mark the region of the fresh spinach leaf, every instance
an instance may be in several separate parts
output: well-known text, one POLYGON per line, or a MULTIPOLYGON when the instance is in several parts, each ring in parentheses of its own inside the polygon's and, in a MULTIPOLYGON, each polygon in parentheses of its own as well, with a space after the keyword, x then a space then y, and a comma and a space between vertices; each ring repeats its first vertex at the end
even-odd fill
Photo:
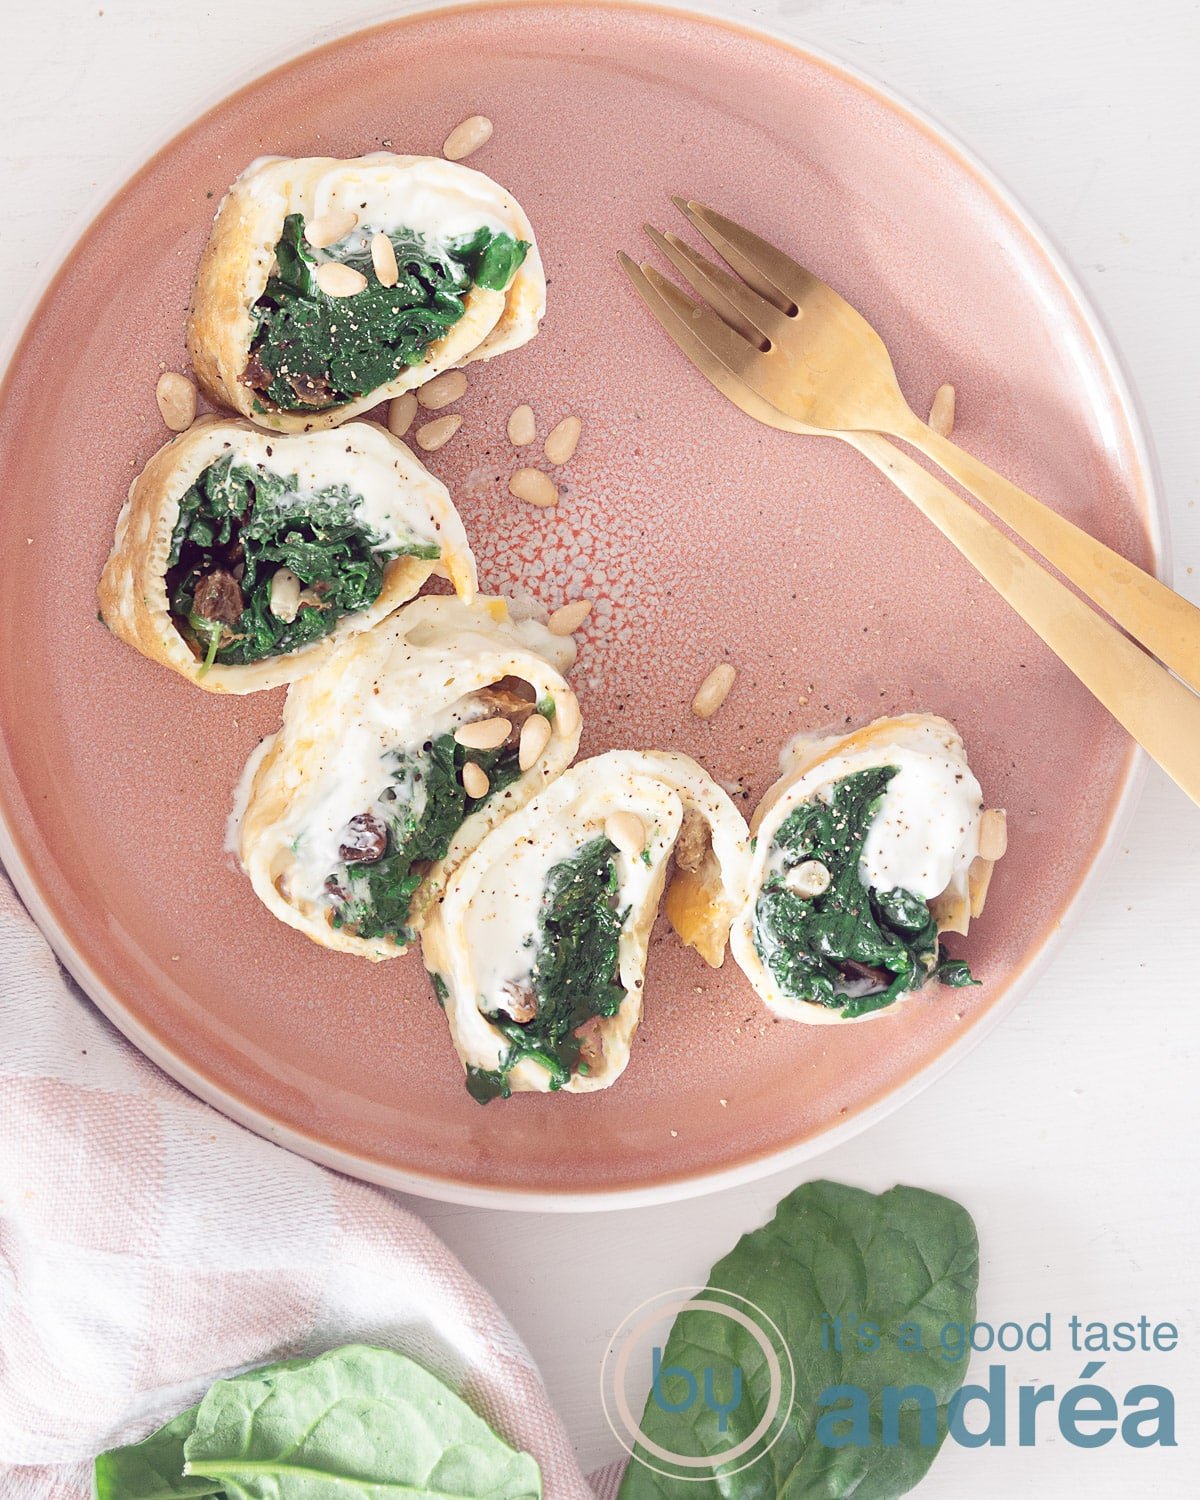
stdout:
POLYGON ((328 486, 300 497, 297 476, 283 476, 240 463, 231 451, 205 469, 182 497, 168 557, 167 589, 172 613, 185 636, 195 641, 207 666, 246 664, 296 650, 328 634, 343 616, 366 608, 380 596, 387 563, 402 553, 432 560, 441 555, 439 546, 415 541, 387 547, 358 517, 359 498, 346 485, 328 486), (272 578, 281 566, 292 570, 309 596, 290 623, 271 612, 270 604, 272 578))
POLYGON ((369 246, 372 236, 362 231, 322 255, 353 267, 367 277, 367 287, 351 298, 330 298, 316 284, 317 256, 304 240, 304 216, 295 213, 286 218, 275 251, 277 266, 254 310, 257 327, 244 380, 267 402, 281 410, 313 410, 347 401, 386 384, 404 369, 421 362, 429 345, 444 335, 465 314, 465 296, 473 286, 504 291, 526 256, 530 244, 484 227, 439 249, 405 228, 390 234, 400 274, 396 286, 386 288, 376 277, 369 246))
POLYGON ((333 925, 348 928, 364 939, 389 939, 406 944, 413 936, 407 921, 412 900, 431 863, 444 857, 457 830, 468 815, 510 785, 520 774, 518 748, 483 751, 461 747, 448 732, 413 754, 395 755, 391 786, 384 793, 376 811, 387 835, 383 857, 368 863, 343 863, 330 875, 327 886, 333 901, 333 925), (468 759, 479 765, 489 776, 488 793, 481 799, 469 798, 462 783, 462 770, 468 759))
POLYGON ((942 1352, 942 1330, 969 1326, 975 1320, 979 1243, 967 1210, 942 1196, 906 1186, 877 1195, 827 1181, 802 1185, 778 1205, 773 1221, 743 1238, 709 1273, 708 1286, 745 1298, 775 1323, 791 1354, 795 1380, 793 1405, 777 1442, 740 1472, 723 1472, 718 1456, 751 1434, 766 1410, 770 1374, 760 1347, 746 1329, 717 1315, 689 1308, 677 1316, 662 1354, 663 1368, 681 1367, 699 1382, 715 1361, 742 1371, 741 1399, 724 1417, 699 1400, 682 1413, 649 1399, 640 1426, 650 1440, 671 1452, 714 1456, 713 1475, 682 1484, 633 1459, 627 1470, 617 1500, 663 1500, 685 1494, 690 1500, 894 1500, 910 1491, 928 1471, 946 1434, 946 1408, 966 1372, 942 1352), (860 1389, 869 1407, 870 1445, 834 1447, 817 1440, 822 1394, 839 1385, 860 1389), (924 1444, 919 1411, 907 1404, 900 1412, 896 1445, 883 1445, 883 1390, 927 1385, 936 1401, 936 1440, 924 1444), (857 1336, 868 1324, 878 1330, 878 1348, 857 1336), (840 1319, 841 1337, 834 1338, 834 1319, 840 1319))
POLYGON ((561 1089, 581 1063, 582 1042, 578 1029, 593 1018, 615 1016, 625 997, 619 978, 619 939, 629 910, 620 910, 614 845, 602 836, 551 868, 542 899, 537 947, 532 965, 530 987, 537 1010, 530 1021, 519 1022, 500 1010, 489 1017, 510 1044, 498 1069, 468 1068, 467 1090, 481 1102, 510 1095, 509 1074, 520 1061, 529 1059, 548 1070, 551 1090, 561 1089))
POLYGON ((94 1468, 95 1500, 185 1500, 189 1497, 223 1494, 220 1482, 198 1475, 184 1476, 184 1442, 193 1430, 199 1406, 195 1406, 179 1415, 138 1443, 107 1451, 96 1457, 94 1468))
POLYGON ((314 1358, 273 1364, 214 1384, 204 1399, 144 1442, 100 1455, 95 1464, 97 1500, 188 1500, 195 1496, 222 1496, 226 1500, 324 1500, 337 1494, 371 1500, 388 1493, 414 1500, 541 1500, 541 1475, 533 1456, 512 1449, 449 1388, 414 1361, 389 1350, 352 1344, 314 1358))
POLYGON ((782 857, 780 866, 764 886, 755 905, 754 932, 757 951, 785 993, 797 1000, 838 1010, 847 1020, 877 1011, 936 976, 955 986, 973 983, 965 963, 944 960, 936 923, 925 900, 901 888, 883 891, 864 886, 860 871, 863 849, 879 804, 898 768, 883 765, 856 772, 835 783, 828 803, 817 800, 795 807, 777 830, 773 847, 782 857), (829 872, 830 882, 823 894, 806 898, 797 894, 786 885, 787 872, 808 861, 817 861, 829 872))

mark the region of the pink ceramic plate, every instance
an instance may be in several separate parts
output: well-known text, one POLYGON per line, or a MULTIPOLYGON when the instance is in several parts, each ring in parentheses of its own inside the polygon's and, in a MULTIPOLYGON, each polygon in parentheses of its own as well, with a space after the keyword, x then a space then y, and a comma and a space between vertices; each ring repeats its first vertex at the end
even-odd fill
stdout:
POLYGON ((524 1206, 590 1206, 692 1193, 810 1155, 913 1092, 998 1014, 1058 927, 1109 833, 1131 775, 1130 742, 995 595, 864 461, 832 442, 783 436, 744 419, 688 367, 623 284, 616 250, 644 251, 643 220, 677 226, 668 193, 697 195, 784 244, 852 299, 881 331, 918 410, 947 379, 958 388, 958 439, 1142 565, 1153 565, 1151 487, 1143 448, 1110 352, 1056 259, 989 178, 925 122, 848 70, 767 37, 688 14, 623 6, 533 4, 423 13, 310 51, 229 98, 170 142, 119 192, 67 257, 16 348, 0 404, 0 702, 5 858, 58 951, 107 1015, 170 1073, 246 1124, 352 1173, 434 1196, 524 1206), (188 288, 214 207, 234 174, 259 153, 352 155, 384 146, 435 154, 452 125, 475 111, 494 119, 495 136, 472 162, 514 190, 536 224, 550 281, 548 318, 531 346, 472 370, 462 432, 431 461, 458 499, 489 588, 527 587, 552 606, 583 591, 596 599, 577 669, 590 754, 619 744, 685 749, 757 798, 789 733, 925 707, 960 725, 990 805, 1007 806, 1012 847, 966 950, 982 989, 932 990, 893 1016, 842 1030, 773 1022, 731 962, 714 974, 663 931, 651 957, 645 1019, 626 1074, 608 1093, 522 1097, 483 1108, 468 1099, 445 1026, 416 957, 379 966, 321 950, 268 916, 221 850, 231 792, 249 749, 278 722, 281 694, 227 700, 200 692, 111 639, 96 619, 93 589, 130 476, 165 439, 152 394, 162 366, 180 367, 188 288), (537 511, 508 497, 507 414, 528 399, 545 430, 568 410, 582 414, 585 432, 558 511, 537 511), (695 684, 725 657, 740 668, 733 696, 709 724, 688 713, 695 684))

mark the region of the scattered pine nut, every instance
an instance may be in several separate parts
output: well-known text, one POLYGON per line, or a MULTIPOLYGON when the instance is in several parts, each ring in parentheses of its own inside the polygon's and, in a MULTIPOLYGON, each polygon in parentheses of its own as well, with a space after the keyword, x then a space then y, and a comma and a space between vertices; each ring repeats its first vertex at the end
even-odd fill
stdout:
POLYGON ((445 416, 423 424, 415 433, 415 440, 418 446, 427 452, 439 449, 451 439, 462 424, 463 419, 461 415, 455 414, 445 416))
POLYGON ((521 467, 513 474, 509 482, 509 491, 515 497, 539 507, 551 507, 557 505, 559 498, 559 492, 552 479, 542 471, 531 467, 521 467))
POLYGON ((547 436, 544 446, 544 452, 548 461, 555 465, 565 464, 573 457, 580 437, 582 425, 580 419, 575 416, 568 416, 560 421, 547 436))
POLYGON ((730 663, 721 663, 710 672, 697 691, 692 703, 692 711, 698 717, 705 719, 712 717, 723 704, 733 686, 736 676, 736 669, 730 663))
POLYGON ((517 447, 530 445, 536 439, 536 423, 532 408, 528 404, 517 405, 508 420, 507 432, 510 443, 517 447))
POLYGON ((464 120, 450 132, 443 145, 443 154, 449 161, 461 161, 485 144, 492 137, 493 125, 490 119, 481 115, 474 115, 464 120))
POLYGON ((186 376, 176 372, 167 371, 160 376, 156 385, 156 400, 165 425, 173 432, 185 432, 194 422, 196 411, 196 388, 186 376))
POLYGON ((438 410, 449 405, 458 400, 465 394, 467 387, 467 377, 461 370, 448 370, 435 377, 417 390, 416 397, 421 406, 429 410, 438 410))
POLYGON ((606 818, 604 826, 605 837, 619 850, 629 855, 635 856, 642 853, 646 844, 646 828, 641 818, 636 814, 628 810, 621 810, 611 814, 606 818))
POLYGON ((936 393, 931 407, 928 424, 935 432, 944 437, 949 437, 954 427, 956 394, 954 385, 944 383, 936 393))
POLYGON ((570 636, 584 623, 590 613, 592 605, 590 600, 575 600, 564 605, 552 613, 547 621, 547 627, 552 634, 559 636, 570 636))
POLYGON ((342 298, 357 295, 367 287, 367 279, 361 272, 350 266, 337 261, 326 261, 318 265, 315 274, 316 281, 322 292, 331 297, 342 298))
POLYGON ((491 750, 498 749, 508 737, 512 728, 511 721, 504 717, 493 717, 485 719, 477 720, 458 726, 453 735, 457 743, 465 748, 481 750, 491 750))
POLYGON ((324 249, 344 238, 358 225, 357 213, 349 210, 337 210, 317 217, 306 224, 303 237, 311 247, 317 249, 324 249))
POLYGON ((415 392, 408 391, 390 401, 388 408, 388 429, 394 436, 402 438, 406 435, 415 417, 418 405, 415 392))
POLYGON ((993 861, 1000 859, 1007 851, 1007 836, 1006 813, 1000 809, 987 809, 982 815, 980 826, 978 852, 980 857, 993 861))
POLYGON ((462 779, 464 789, 469 797, 477 800, 486 796, 490 788, 490 781, 488 775, 479 764, 473 761, 468 761, 463 765, 462 779))
POLYGON ((541 757, 550 741, 552 730, 551 721, 541 714, 532 714, 525 722, 521 730, 518 760, 519 768, 523 771, 531 769, 541 757))
POLYGON ((389 288, 395 286, 399 279, 399 270, 394 247, 389 237, 381 231, 373 236, 371 243, 371 253, 373 269, 380 284, 389 288))

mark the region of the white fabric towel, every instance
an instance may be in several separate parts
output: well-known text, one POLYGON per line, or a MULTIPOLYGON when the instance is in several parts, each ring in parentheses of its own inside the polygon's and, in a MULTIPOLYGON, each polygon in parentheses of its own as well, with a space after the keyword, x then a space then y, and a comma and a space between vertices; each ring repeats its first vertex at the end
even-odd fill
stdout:
POLYGON ((137 1439, 197 1399, 216 1378, 244 1367, 363 1340, 407 1353, 451 1384, 498 1432, 540 1461, 547 1500, 593 1500, 531 1358, 497 1307, 425 1225, 385 1193, 300 1158, 240 1127, 183 1091, 129 1045, 70 982, 0 871, 0 1494, 8 1500, 80 1500, 90 1493, 90 1458, 107 1447, 137 1439))

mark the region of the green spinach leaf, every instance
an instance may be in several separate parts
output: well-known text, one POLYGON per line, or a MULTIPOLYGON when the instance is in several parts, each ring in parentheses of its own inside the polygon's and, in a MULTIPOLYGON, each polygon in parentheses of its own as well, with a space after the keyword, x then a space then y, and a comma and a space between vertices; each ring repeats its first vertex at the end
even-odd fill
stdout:
POLYGON ((188 1497, 223 1494, 220 1482, 197 1475, 184 1477, 184 1442, 193 1430, 199 1406, 195 1406, 179 1415, 138 1443, 107 1451, 96 1458, 94 1468, 95 1500, 184 1500, 188 1497))
POLYGON ((510 1043, 498 1070, 468 1068, 467 1089, 481 1102, 510 1095, 508 1076, 517 1064, 527 1058, 548 1070, 551 1090, 561 1089, 577 1068, 586 1067, 579 1029, 592 1018, 615 1016, 625 997, 619 978, 619 939, 629 910, 619 910, 615 847, 603 836, 583 846, 576 854, 552 867, 542 899, 537 948, 531 970, 531 991, 537 1010, 531 1020, 521 1022, 498 1010, 489 1017, 510 1043))
POLYGON ((440 250, 406 228, 390 233, 400 277, 394 287, 385 287, 376 276, 369 247, 371 236, 362 231, 322 253, 364 274, 368 285, 352 298, 331 298, 316 283, 317 256, 304 239, 304 216, 295 213, 286 218, 276 250, 277 267, 255 309, 256 329, 245 380, 264 400, 280 410, 315 410, 354 399, 393 380, 403 369, 420 363, 429 345, 444 335, 465 314, 465 296, 473 286, 504 291, 527 254, 530 244, 484 227, 440 250))
POLYGON ((416 1500, 541 1500, 541 1475, 533 1456, 510 1448, 449 1388, 414 1361, 389 1350, 353 1344, 313 1358, 273 1364, 214 1384, 202 1401, 141 1443, 100 1455, 95 1464, 97 1500, 183 1500, 208 1494, 230 1500, 327 1500, 338 1495, 370 1500, 389 1494, 416 1500))
POLYGON ((182 497, 168 559, 167 587, 171 610, 180 631, 195 641, 207 664, 242 665, 296 650, 328 634, 342 617, 372 605, 381 592, 386 564, 402 553, 432 560, 441 555, 439 546, 418 541, 382 548, 378 537, 357 517, 359 498, 346 485, 330 486, 300 498, 296 476, 284 476, 238 463, 232 451, 206 468, 182 497), (309 596, 289 623, 270 609, 272 578, 281 566, 292 570, 309 596))
POLYGON ((773 848, 782 855, 781 867, 765 884, 756 903, 754 929, 756 948, 784 992, 795 999, 837 1010, 848 1020, 884 1008, 935 975, 954 987, 974 983, 964 962, 943 961, 936 923, 924 899, 902 888, 882 891, 864 886, 859 870, 864 846, 884 793, 898 768, 883 765, 854 773, 835 783, 829 803, 817 800, 795 807, 777 830, 773 848), (826 868, 831 881, 823 894, 806 898, 789 889, 785 879, 791 868, 815 860, 826 868))
POLYGON ((633 1459, 623 1480, 618 1500, 771 1500, 895 1500, 915 1487, 931 1465, 946 1434, 946 1408, 966 1372, 942 1353, 942 1331, 949 1325, 968 1326, 975 1320, 979 1246, 972 1220, 960 1204, 909 1186, 876 1195, 827 1181, 803 1185, 781 1202, 770 1224, 743 1237, 709 1272, 708 1286, 745 1297, 773 1321, 791 1352, 795 1381, 793 1406, 779 1438, 763 1455, 736 1474, 722 1472, 718 1456, 750 1434, 766 1410, 770 1375, 761 1349, 747 1330, 714 1314, 687 1309, 677 1317, 662 1354, 664 1368, 681 1367, 698 1380, 717 1359, 743 1371, 742 1400, 723 1417, 698 1400, 685 1412, 670 1412, 650 1397, 640 1425, 649 1439, 671 1452, 716 1457, 713 1476, 682 1484, 633 1459), (858 1388, 869 1402, 870 1445, 833 1447, 817 1440, 821 1395, 839 1384, 858 1388), (928 1386, 937 1402, 935 1442, 922 1443, 920 1414, 911 1404, 901 1408, 896 1445, 883 1446, 882 1392, 914 1385, 928 1386), (855 1331, 870 1325, 878 1330, 878 1347, 864 1347, 855 1331), (832 1334, 834 1317, 841 1320, 840 1339, 832 1334))

